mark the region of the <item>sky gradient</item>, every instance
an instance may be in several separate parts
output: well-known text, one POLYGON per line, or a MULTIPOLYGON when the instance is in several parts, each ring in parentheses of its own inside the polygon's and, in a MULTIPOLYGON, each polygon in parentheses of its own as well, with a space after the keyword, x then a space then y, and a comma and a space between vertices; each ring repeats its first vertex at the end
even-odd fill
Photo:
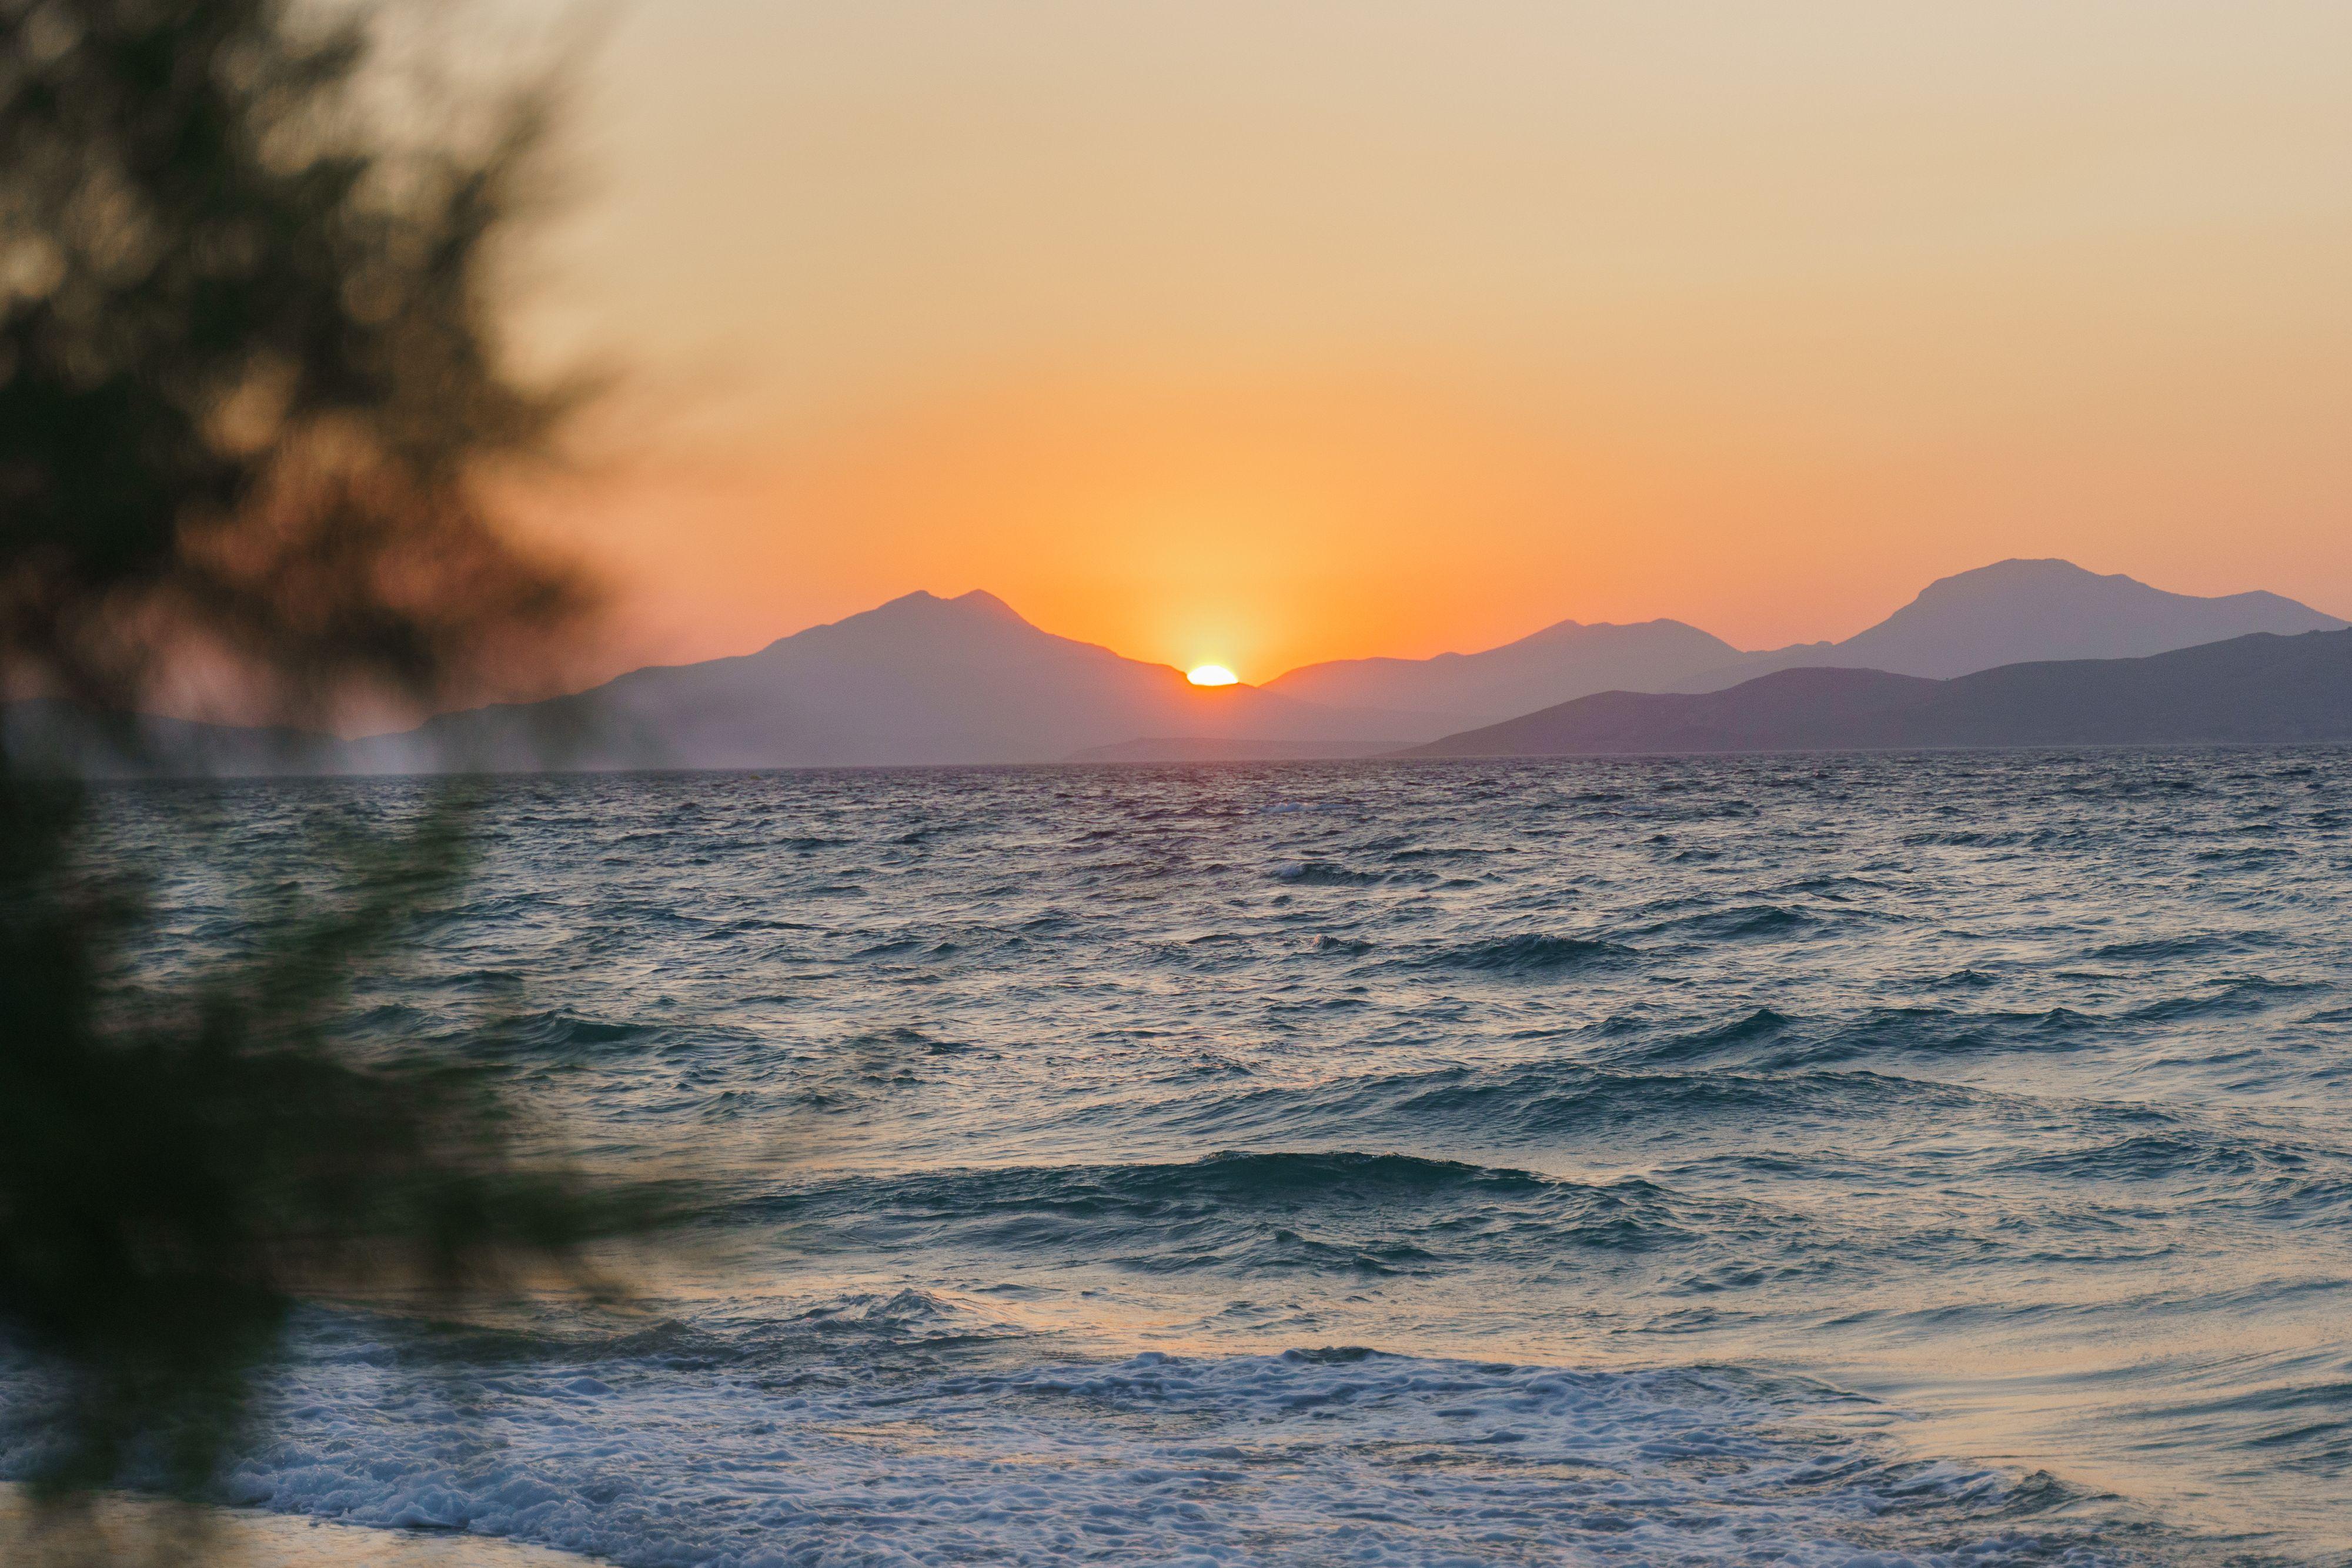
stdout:
POLYGON ((547 246, 531 333, 553 353, 589 345, 629 371, 590 432, 594 467, 550 507, 618 586, 612 664, 740 652, 913 589, 989 589, 1047 628, 1182 666, 1213 660, 1258 681, 1316 658, 1482 648, 1556 620, 1685 619, 1748 647, 1851 634, 1933 578, 2011 555, 2059 556, 2189 593, 2267 588, 2352 612, 2352 8, 2336 4, 1661 4, 963 0, 639 0, 601 41, 578 108, 586 198, 547 246))

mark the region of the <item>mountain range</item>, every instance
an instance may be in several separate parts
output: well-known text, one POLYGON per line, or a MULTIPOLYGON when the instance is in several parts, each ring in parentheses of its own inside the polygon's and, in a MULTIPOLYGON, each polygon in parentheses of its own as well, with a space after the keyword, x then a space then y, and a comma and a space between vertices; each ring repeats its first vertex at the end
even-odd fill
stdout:
POLYGON ((2054 560, 2011 560, 1937 580, 1886 620, 1844 641, 1749 653, 1679 621, 1590 625, 1566 621, 1492 650, 1418 659, 1357 659, 1305 665, 1260 686, 1194 687, 1178 671, 1040 630, 990 593, 911 594, 738 657, 639 670, 571 696, 441 715, 413 731, 352 741, 141 718, 129 747, 122 733, 53 705, 15 704, 0 717, 12 751, 39 750, 92 773, 386 772, 664 767, 688 768, 1247 759, 1360 756, 1423 747, 1425 755, 1599 745, 1598 712, 1642 713, 1625 735, 1661 736, 1660 724, 1688 724, 1699 750, 1751 732, 1737 716, 1814 701, 1890 714, 1904 706, 1894 685, 1829 677, 1842 670, 1934 685, 1998 666, 2085 660, 2133 660, 2247 636, 2340 632, 2347 622, 2273 593, 2186 597, 2054 560), (1726 706, 1707 709, 1625 706, 1628 695, 1718 694, 1726 706), (1581 698, 1601 701, 1569 721, 1557 716, 1581 698))
POLYGON ((1307 665, 1269 682, 1266 689, 1333 706, 1435 711, 1466 721, 1509 716, 1604 690, 1700 692, 1724 689, 1779 669, 1851 666, 1942 679, 2018 661, 2139 657, 2255 632, 2292 633, 2342 629, 2347 622, 2273 593, 2257 592, 2207 598, 2167 592, 2120 574, 2101 575, 2057 559, 2011 559, 1937 580, 1889 617, 1850 638, 1747 653, 1695 627, 1670 619, 1626 625, 1561 623, 1490 651, 1419 660, 1362 659, 1307 665))
POLYGON ((1788 669, 1708 694, 1600 693, 1412 749, 1416 757, 1507 757, 2027 747, 2220 745, 2352 741, 2352 630, 2284 636, 2259 633, 2139 658, 2020 663, 1944 680, 1872 670, 1833 667, 1788 669))

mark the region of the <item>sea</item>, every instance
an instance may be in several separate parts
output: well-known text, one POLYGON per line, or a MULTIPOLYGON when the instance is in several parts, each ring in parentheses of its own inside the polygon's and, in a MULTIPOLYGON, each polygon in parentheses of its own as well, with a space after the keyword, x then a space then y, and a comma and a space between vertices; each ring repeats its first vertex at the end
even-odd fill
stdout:
MULTIPOLYGON (((627 1298, 602 1305, 551 1292, 467 1327, 380 1305, 306 1307, 218 1494, 234 1504, 375 1526, 512 1538, 633 1568, 864 1564, 1942 1565, 2352 1563, 2352 751, 2267 749, 549 776, 495 780, 477 809, 474 880, 353 1005, 354 1039, 475 1054, 590 1168, 691 1182, 703 1205, 679 1234, 622 1259, 627 1298)), ((299 864, 321 826, 396 822, 434 789, 413 779, 110 790, 100 803, 116 852, 164 871, 158 975, 236 942, 228 873, 166 852, 194 818, 230 823, 237 872, 299 864)))

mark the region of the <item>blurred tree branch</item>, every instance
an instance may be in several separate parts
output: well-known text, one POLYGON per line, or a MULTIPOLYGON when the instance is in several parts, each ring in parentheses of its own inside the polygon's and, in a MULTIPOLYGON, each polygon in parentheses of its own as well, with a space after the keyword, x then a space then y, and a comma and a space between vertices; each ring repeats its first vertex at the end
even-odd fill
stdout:
MULTIPOLYGON (((0 0, 0 700, 42 691, 128 715, 185 658, 227 658, 252 706, 280 722, 315 722, 358 697, 432 703, 563 634, 590 603, 579 577, 516 546, 486 498, 502 470, 545 456, 582 388, 519 377, 499 332, 501 248, 540 198, 555 84, 541 80, 485 107, 472 138, 411 117, 371 73, 374 13, 280 0, 0 0)), ((0 747, 0 1332, 55 1373, 52 1459, 39 1479, 60 1493, 149 1473, 192 1491, 210 1475, 301 1292, 405 1287, 475 1292, 548 1265, 575 1269, 589 1239, 646 1220, 641 1202, 525 1158, 519 1120, 482 1077, 445 1061, 354 1055, 337 1030, 354 982, 396 956, 413 921, 458 887, 466 864, 463 794, 341 853, 341 888, 254 917, 255 941, 169 998, 142 983, 138 954, 152 920, 142 885, 92 853, 87 799, 71 780, 41 777, 0 747)), ((220 823, 202 852, 234 861, 234 824, 220 823)))
POLYGON ((411 694, 442 691, 519 636, 555 627, 584 602, 577 580, 514 549, 481 501, 482 479, 497 465, 541 455, 580 387, 529 385, 509 372, 498 327, 499 246, 535 197, 554 93, 545 83, 516 96, 473 149, 395 137, 364 104, 365 15, 307 16, 283 0, 0 0, 0 655, 101 702, 134 695, 159 658, 200 637, 225 644, 284 706, 306 709, 361 681, 411 694))

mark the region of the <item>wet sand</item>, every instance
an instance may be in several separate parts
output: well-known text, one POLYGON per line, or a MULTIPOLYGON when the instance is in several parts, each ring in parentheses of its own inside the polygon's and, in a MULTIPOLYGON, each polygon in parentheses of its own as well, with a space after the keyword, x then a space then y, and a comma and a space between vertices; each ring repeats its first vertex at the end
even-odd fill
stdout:
POLYGON ((153 1563, 235 1564, 238 1568, 584 1568, 592 1560, 476 1536, 424 1534, 357 1528, 297 1517, 227 1510, 197 1511, 204 1532, 191 1540, 184 1534, 188 1515, 166 1504, 113 1495, 99 1501, 86 1523, 64 1532, 40 1529, 20 1490, 0 1486, 0 1563, 44 1568, 51 1563, 92 1568, 153 1563), (157 1550, 184 1543, 184 1557, 157 1550))

